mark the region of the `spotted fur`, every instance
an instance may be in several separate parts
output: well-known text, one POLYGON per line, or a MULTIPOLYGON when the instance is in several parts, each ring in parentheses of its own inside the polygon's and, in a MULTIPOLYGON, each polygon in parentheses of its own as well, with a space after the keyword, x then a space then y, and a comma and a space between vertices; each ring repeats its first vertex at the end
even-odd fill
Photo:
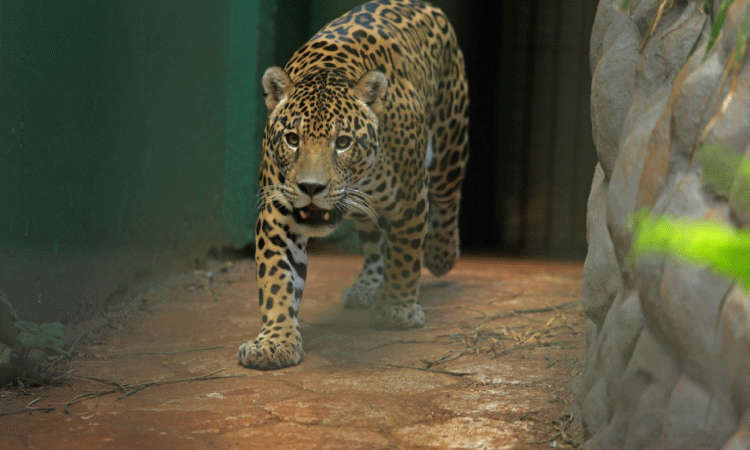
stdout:
POLYGON ((304 355, 298 319, 299 306, 305 283, 307 263, 306 244, 309 237, 329 235, 344 216, 354 219, 366 254, 363 269, 354 284, 343 292, 343 304, 349 308, 370 308, 374 325, 387 328, 421 327, 426 319, 418 300, 422 264, 438 277, 450 271, 459 254, 458 215, 461 187, 468 157, 468 90, 463 58, 453 30, 442 11, 422 1, 377 0, 360 6, 324 27, 293 55, 284 68, 270 67, 262 79, 268 113, 264 136, 261 169, 261 207, 256 230, 256 256, 261 326, 259 337, 241 344, 237 361, 248 368, 271 369, 297 365, 304 355))

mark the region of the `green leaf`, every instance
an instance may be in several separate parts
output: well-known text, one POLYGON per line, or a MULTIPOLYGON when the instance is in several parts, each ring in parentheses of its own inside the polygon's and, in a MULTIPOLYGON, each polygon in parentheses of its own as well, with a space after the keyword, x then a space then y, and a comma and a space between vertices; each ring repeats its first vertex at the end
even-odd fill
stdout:
POLYGON ((65 345, 62 339, 65 332, 65 326, 59 322, 55 322, 40 324, 24 321, 19 321, 14 324, 20 331, 16 337, 22 345, 29 350, 36 349, 41 349, 48 353, 63 355, 69 358, 71 357, 70 353, 65 350, 65 345))
POLYGON ((1 303, 6 306, 12 317, 14 321, 20 320, 14 307, 10 302, 10 301, 1 289, 0 290, 0 303, 1 303))
POLYGON ((741 156, 729 150, 719 143, 714 142, 710 142, 703 145, 700 151, 700 158, 703 169, 702 171, 704 183, 712 185, 715 191, 721 195, 728 196, 732 189, 737 170, 741 162, 741 156))
POLYGON ((19 320, 13 323, 15 327, 22 332, 26 332, 30 333, 39 334, 40 332, 40 325, 34 322, 32 322, 19 320))
POLYGON ((52 322, 40 324, 34 322, 22 321, 18 320, 13 325, 22 332, 36 335, 51 336, 59 339, 63 337, 65 333, 65 326, 59 322, 52 322))
POLYGON ((731 199, 731 202, 747 211, 750 211, 750 159, 746 158, 716 142, 709 142, 702 146, 699 154, 702 167, 702 175, 704 183, 712 186, 716 193, 731 199))
POLYGON ((61 355, 59 356, 63 356, 67 359, 72 359, 72 354, 64 349, 62 346, 54 345, 56 346, 46 346, 42 347, 42 350, 46 351, 47 353, 61 355))
POLYGON ((737 42, 735 48, 735 58, 738 63, 742 64, 744 57, 748 40, 750 37, 750 3, 745 11, 743 18, 738 29, 738 33, 737 42))
POLYGON ((63 343, 58 339, 54 337, 42 334, 22 331, 17 335, 17 339, 21 342, 22 345, 28 349, 33 349, 42 348, 46 346, 57 346, 62 347, 63 343))
POLYGON ((739 230, 720 224, 703 221, 691 221, 663 217, 653 218, 645 209, 631 216, 631 226, 635 233, 630 254, 637 256, 655 252, 670 254, 690 263, 710 266, 718 273, 738 281, 745 289, 750 291, 750 229, 739 230))
POLYGON ((718 11, 715 16, 709 40, 703 60, 706 60, 710 51, 714 45, 723 25, 726 18, 727 11, 733 2, 733 0, 723 0, 720 6, 718 11))
POLYGON ((10 364, 11 359, 12 349, 4 344, 0 343, 0 366, 9 366, 10 364))
POLYGON ((65 333, 65 327, 62 323, 58 322, 51 322, 49 323, 44 323, 40 325, 40 332, 41 332, 50 336, 53 336, 59 339, 63 337, 65 333))

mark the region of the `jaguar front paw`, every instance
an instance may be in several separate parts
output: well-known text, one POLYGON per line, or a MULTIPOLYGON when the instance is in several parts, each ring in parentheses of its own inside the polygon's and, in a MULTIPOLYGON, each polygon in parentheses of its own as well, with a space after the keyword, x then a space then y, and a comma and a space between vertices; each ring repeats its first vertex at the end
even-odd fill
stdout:
POLYGON ((263 370, 273 370, 298 365, 304 358, 304 352, 300 343, 295 343, 282 341, 266 340, 261 338, 248 341, 240 345, 237 355, 238 363, 244 367, 263 370))
POLYGON ((379 305, 373 308, 371 314, 371 319, 374 325, 379 328, 394 329, 401 329, 416 328, 424 326, 425 320, 425 315, 420 305, 415 302, 400 303, 385 305, 379 305))

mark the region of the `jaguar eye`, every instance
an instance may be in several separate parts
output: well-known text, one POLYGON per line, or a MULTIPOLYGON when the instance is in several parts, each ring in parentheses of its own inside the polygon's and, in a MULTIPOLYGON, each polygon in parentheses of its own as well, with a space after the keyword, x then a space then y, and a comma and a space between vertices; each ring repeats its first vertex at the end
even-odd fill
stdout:
POLYGON ((291 133, 287 133, 284 137, 286 144, 293 149, 296 149, 299 145, 299 139, 300 141, 298 134, 297 134, 293 132, 289 132, 291 133))
POLYGON ((345 150, 351 145, 352 141, 351 137, 345 136, 339 136, 335 141, 335 146, 336 150, 341 151, 345 150))

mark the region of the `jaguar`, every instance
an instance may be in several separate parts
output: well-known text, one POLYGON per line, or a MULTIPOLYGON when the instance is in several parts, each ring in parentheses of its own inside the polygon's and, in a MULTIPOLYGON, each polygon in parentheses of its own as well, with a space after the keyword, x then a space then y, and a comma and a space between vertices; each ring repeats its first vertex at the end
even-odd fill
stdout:
POLYGON ((297 365, 305 358, 298 316, 307 272, 307 239, 331 234, 343 219, 353 219, 365 254, 363 267, 354 284, 343 292, 342 299, 345 308, 369 308, 373 326, 394 329, 422 327, 426 318, 418 299, 422 266, 438 277, 449 272, 459 256, 458 212, 468 157, 468 86, 463 57, 455 33, 444 12, 425 2, 410 0, 376 0, 361 5, 328 24, 292 55, 285 67, 268 67, 261 80, 268 113, 263 135, 260 174, 260 207, 255 234, 255 254, 261 323, 258 336, 240 345, 237 360, 244 367, 266 370, 297 365))

